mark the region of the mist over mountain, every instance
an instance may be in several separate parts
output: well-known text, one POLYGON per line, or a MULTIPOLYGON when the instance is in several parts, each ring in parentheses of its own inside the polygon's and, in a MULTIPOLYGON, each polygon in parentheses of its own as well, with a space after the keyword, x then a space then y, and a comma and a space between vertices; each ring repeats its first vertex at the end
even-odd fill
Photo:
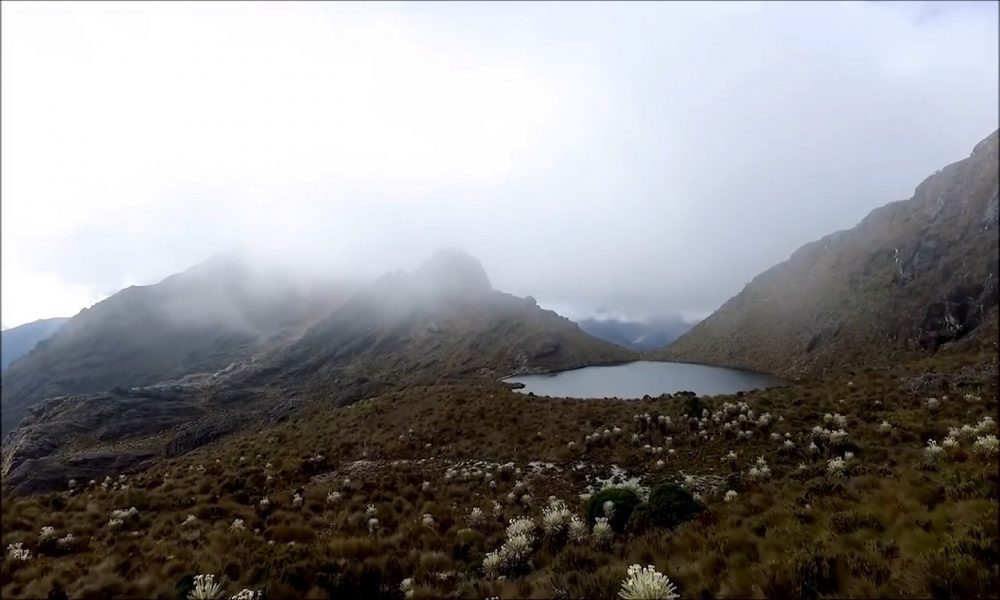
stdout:
POLYGON ((0 251, 0 596, 1 600, 152 598, 163 600, 381 599, 994 598, 999 590, 1000 490, 1000 0, 744 2, 0 2, 0 251))
POLYGON ((60 328, 69 319, 65 318, 51 318, 36 321, 16 327, 0 331, 0 371, 5 370, 13 361, 30 352, 39 342, 48 338, 60 328))
POLYGON ((395 271, 349 293, 304 296, 272 281, 262 281, 239 260, 213 260, 145 289, 127 289, 72 320, 43 348, 5 373, 3 407, 6 428, 19 427, 5 440, 4 485, 8 490, 39 490, 71 477, 92 477, 111 465, 135 467, 159 456, 184 453, 236 431, 287 417, 314 403, 338 407, 402 387, 456 381, 494 381, 508 375, 551 371, 636 359, 636 353, 585 334, 574 322, 539 307, 532 298, 520 298, 494 290, 480 262, 461 251, 440 251, 411 272, 395 271), (198 298, 212 301, 194 327, 185 325, 181 308, 198 298), (128 441, 128 452, 108 451, 107 444, 128 441))
POLYGON ((212 372, 298 336, 309 323, 328 314, 348 294, 349 284, 341 282, 303 282, 276 268, 253 266, 231 255, 221 255, 151 286, 130 286, 68 320, 55 333, 3 373, 2 402, 2 434, 9 432, 32 404, 49 397, 107 391, 117 386, 142 386, 195 373, 212 372))

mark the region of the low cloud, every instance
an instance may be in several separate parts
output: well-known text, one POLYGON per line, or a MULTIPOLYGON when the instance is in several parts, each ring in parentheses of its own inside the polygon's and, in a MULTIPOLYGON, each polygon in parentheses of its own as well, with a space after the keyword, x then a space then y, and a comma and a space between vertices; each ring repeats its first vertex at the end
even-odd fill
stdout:
POLYGON ((481 259, 495 286, 580 317, 600 311, 643 318, 666 314, 705 315, 804 242, 853 225, 875 206, 907 197, 924 176, 966 155, 975 143, 997 127, 997 3, 845 3, 231 4, 21 3, 3 5, 2 320, 9 326, 43 317, 68 315, 127 285, 153 283, 219 252, 237 248, 327 274, 372 278, 387 270, 413 267, 440 247, 460 247, 481 259))

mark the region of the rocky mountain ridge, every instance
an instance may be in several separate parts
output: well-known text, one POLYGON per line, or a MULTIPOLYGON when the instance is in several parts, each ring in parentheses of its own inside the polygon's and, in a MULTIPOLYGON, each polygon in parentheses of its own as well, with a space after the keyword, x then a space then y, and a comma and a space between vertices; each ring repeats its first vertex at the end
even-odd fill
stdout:
POLYGON ((789 377, 816 375, 911 350, 932 350, 970 338, 993 344, 988 335, 975 335, 980 328, 996 331, 998 292, 998 135, 996 131, 976 145, 970 157, 945 167, 921 182, 912 198, 875 209, 853 229, 837 232, 800 248, 786 261, 760 274, 722 307, 658 354, 660 358, 741 367, 789 377))

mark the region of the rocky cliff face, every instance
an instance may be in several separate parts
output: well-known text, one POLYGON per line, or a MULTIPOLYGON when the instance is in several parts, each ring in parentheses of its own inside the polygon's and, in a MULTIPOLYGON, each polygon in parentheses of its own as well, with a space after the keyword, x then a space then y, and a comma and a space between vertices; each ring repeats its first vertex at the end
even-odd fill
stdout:
POLYGON ((996 330, 998 287, 998 133, 994 133, 976 145, 970 157, 946 167, 921 182, 910 199, 877 208, 852 230, 838 232, 801 247, 786 261, 759 275, 711 316, 662 351, 662 358, 736 366, 792 377, 816 374, 880 358, 896 350, 932 350, 967 338, 993 344, 986 335, 972 335, 984 326, 996 330))

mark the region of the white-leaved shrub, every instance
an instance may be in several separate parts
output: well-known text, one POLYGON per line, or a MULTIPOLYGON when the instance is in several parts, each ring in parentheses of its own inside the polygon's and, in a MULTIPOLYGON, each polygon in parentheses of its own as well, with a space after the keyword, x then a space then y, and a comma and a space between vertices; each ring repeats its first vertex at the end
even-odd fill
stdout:
POLYGON ((992 416, 988 415, 983 417, 973 430, 975 434, 983 434, 988 433, 992 431, 996 428, 996 423, 992 416))
POLYGON ((519 535, 533 536, 533 533, 536 526, 532 519, 525 517, 517 517, 509 520, 509 523, 506 529, 506 534, 507 538, 519 535))
POLYGON ((660 573, 651 565, 644 567, 637 564, 628 567, 627 576, 623 583, 618 595, 624 600, 674 600, 679 598, 675 586, 668 577, 660 573))
POLYGON ((22 542, 17 542, 16 543, 12 543, 7 546, 7 554, 9 559, 16 561, 26 561, 31 559, 32 556, 31 551, 24 547, 22 542))
POLYGON ((568 537, 571 542, 580 543, 585 542, 589 534, 588 527, 578 516, 574 515, 570 520, 568 527, 568 537))
POLYGON ((483 563, 483 571, 486 579, 497 579, 502 575, 504 564, 504 560, 500 553, 502 549, 487 553, 484 558, 483 563))
POLYGON ((835 457, 828 460, 827 465, 827 470, 829 474, 836 476, 843 475, 846 468, 847 461, 846 457, 835 457))
POLYGON ((763 456, 759 456, 752 467, 749 470, 748 475, 751 480, 757 481, 766 479, 770 477, 771 472, 763 456))
POLYGON ((40 531, 39 536, 39 543, 44 543, 56 538, 57 534, 53 526, 43 526, 40 531))
POLYGON ((944 450, 944 448, 938 445, 936 441, 932 439, 928 439, 927 445, 924 449, 925 456, 929 462, 937 462, 940 458, 944 450))
POLYGON ((129 509, 117 509, 113 511, 108 523, 108 528, 115 529, 123 527, 126 522, 130 522, 137 518, 139 514, 138 510, 134 507, 130 507, 129 509))
POLYGON ((556 537, 565 533, 573 516, 571 512, 563 501, 556 499, 552 499, 547 507, 542 511, 542 527, 546 535, 552 537, 556 537))
POLYGON ((202 574, 194 576, 194 586, 188 595, 188 600, 221 600, 224 596, 224 592, 223 588, 224 582, 222 578, 217 581, 214 574, 202 574))
POLYGON ((592 536, 595 547, 600 548, 604 548, 609 545, 613 536, 613 531, 609 523, 607 518, 600 517, 596 519, 593 527, 592 536))
POLYGON ((997 436, 993 434, 989 434, 989 435, 977 437, 976 441, 973 444, 973 451, 977 454, 988 457, 996 456, 1000 450, 1000 441, 997 436))
POLYGON ((474 507, 471 511, 468 519, 470 527, 474 527, 473 528, 481 526, 485 521, 485 515, 483 511, 478 507, 474 507))
POLYGON ((69 550, 73 548, 76 544, 76 538, 72 533, 68 533, 68 534, 62 537, 57 539, 57 547, 63 550, 69 550))
POLYGON ((525 534, 519 534, 509 537, 504 544, 501 551, 504 556, 506 565, 516 566, 525 564, 530 557, 532 550, 533 541, 531 537, 525 534))

